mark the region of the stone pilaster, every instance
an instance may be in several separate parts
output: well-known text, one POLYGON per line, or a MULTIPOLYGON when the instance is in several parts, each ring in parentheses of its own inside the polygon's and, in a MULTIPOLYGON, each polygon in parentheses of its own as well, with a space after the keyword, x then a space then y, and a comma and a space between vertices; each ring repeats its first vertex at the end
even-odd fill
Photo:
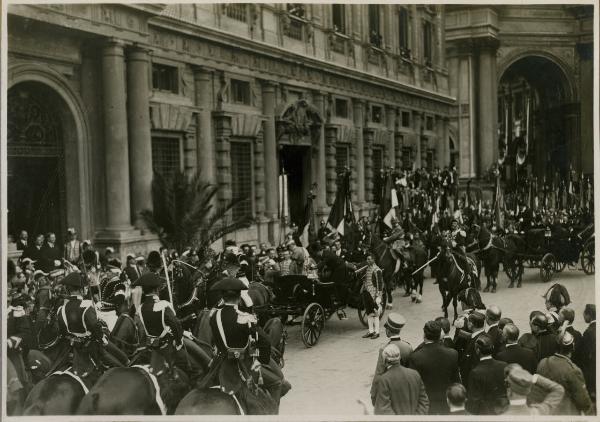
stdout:
POLYGON ((265 209, 265 172, 264 149, 263 132, 261 131, 256 138, 254 144, 254 171, 255 193, 255 206, 257 219, 264 217, 265 209))
POLYGON ((366 198, 365 191, 365 165, 363 152, 364 150, 363 131, 364 123, 365 101, 360 99, 354 99, 353 102, 355 136, 353 144, 358 152, 355 164, 351 163, 351 169, 356 171, 357 193, 357 200, 361 207, 366 198))
POLYGON ((153 176, 150 114, 149 103, 150 86, 148 78, 149 70, 149 50, 136 46, 127 51, 127 111, 129 135, 129 155, 131 198, 131 220, 138 229, 145 226, 139 213, 144 210, 149 210, 153 209, 151 187, 153 176))
POLYGON ((326 152, 325 156, 326 170, 326 197, 327 205, 331 206, 335 200, 336 190, 336 151, 337 131, 337 127, 333 125, 327 124, 325 127, 325 142, 326 152))
POLYGON ((478 156, 479 160, 478 165, 478 175, 483 175, 498 158, 497 125, 497 93, 496 70, 496 53, 497 43, 490 43, 482 46, 479 52, 479 79, 478 83, 479 87, 478 116, 478 156))
POLYGON ((105 154, 106 199, 105 204, 107 208, 107 231, 118 233, 131 230, 130 217, 130 193, 128 137, 124 51, 122 42, 112 40, 102 47, 102 65, 103 105, 102 110, 104 118, 105 154))
POLYGON ((450 120, 448 117, 444 117, 442 120, 443 127, 442 132, 443 139, 442 143, 444 147, 443 154, 440 159, 440 167, 449 166, 450 164, 450 155, 449 132, 450 120))
POLYGON ((212 110, 213 110, 212 88, 213 70, 195 65, 194 73, 195 105, 201 110, 197 113, 196 160, 198 168, 205 180, 211 183, 216 183, 217 177, 215 164, 216 160, 215 147, 215 142, 213 132, 212 110))
POLYGON ((393 138, 395 146, 394 165, 395 169, 401 169, 402 167, 402 154, 403 140, 403 136, 400 132, 395 132, 393 138))
POLYGON ((422 147, 421 140, 423 132, 422 115, 420 112, 413 113, 415 137, 416 142, 414 144, 415 152, 414 157, 415 155, 415 161, 414 168, 421 168, 422 158, 422 150, 421 152, 422 147))
POLYGON ((392 167, 396 168, 395 159, 395 139, 394 135, 396 126, 396 116, 397 112, 395 108, 387 107, 386 110, 386 122, 388 133, 388 141, 386 145, 386 153, 384 159, 384 166, 392 167))
MULTIPOLYGON (((350 175, 350 184, 351 196, 352 202, 359 202, 361 208, 364 201, 359 201, 358 191, 359 191, 358 171, 359 167, 359 158, 360 160, 360 168, 362 169, 363 179, 363 196, 364 194, 364 164, 362 150, 358 148, 357 142, 356 141, 349 145, 349 157, 348 166, 351 172, 350 175), (361 152, 359 155, 359 151, 361 152)), ((359 132, 362 140, 362 129, 355 129, 355 132, 359 132)), ((355 134, 356 138, 360 135, 355 134)))
POLYGON ((266 118, 263 124, 264 156, 265 166, 265 181, 266 203, 266 217, 273 219, 278 218, 278 167, 276 132, 275 128, 276 84, 270 81, 263 81, 262 88, 262 93, 263 113, 266 118))
MULTIPOLYGON (((410 5, 411 12, 412 30, 412 55, 413 59, 420 63, 422 62, 421 51, 421 45, 422 29, 421 20, 418 11, 417 4, 410 5)), ((421 86, 421 77, 420 66, 413 66, 414 81, 416 86, 421 86)))
POLYGON ((214 120, 214 124, 216 145, 216 181, 219 187, 218 198, 220 205, 224 206, 232 200, 231 164, 231 157, 230 153, 231 149, 230 143, 230 139, 232 131, 231 126, 231 117, 225 113, 221 112, 214 112, 213 116, 214 120))

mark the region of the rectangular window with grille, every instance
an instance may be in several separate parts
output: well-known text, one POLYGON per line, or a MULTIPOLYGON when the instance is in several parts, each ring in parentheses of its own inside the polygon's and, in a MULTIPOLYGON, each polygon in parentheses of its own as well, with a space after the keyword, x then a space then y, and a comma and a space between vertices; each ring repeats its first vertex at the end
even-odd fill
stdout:
POLYGON ((379 204, 381 200, 383 184, 383 180, 381 172, 383 168, 384 158, 384 151, 382 147, 377 146, 373 147, 372 156, 373 185, 373 195, 374 203, 379 204))
POLYGON ((152 79, 153 89, 155 90, 172 92, 173 93, 178 93, 178 68, 174 66, 165 65, 156 63, 152 63, 152 79))
POLYGON ((338 33, 345 34, 346 32, 345 15, 345 4, 332 4, 332 19, 333 27, 334 31, 338 33))
POLYGON ((253 214, 252 207, 252 185, 253 181, 252 172, 252 144, 249 142, 241 142, 231 141, 230 146, 231 170, 232 192, 232 196, 234 200, 241 199, 242 201, 232 208, 232 213, 235 220, 246 217, 251 218, 253 214))
POLYGON ((226 14, 228 17, 242 22, 247 22, 247 3, 230 3, 225 5, 224 4, 226 14))
POLYGON ((231 79, 230 85, 232 102, 238 104, 251 105, 251 93, 250 82, 241 80, 231 79))
POLYGON ((382 123, 383 121, 383 111, 382 107, 373 105, 371 108, 371 119, 373 123, 382 123))
POLYGON ((433 131, 434 129, 434 120, 432 116, 427 116, 426 119, 426 130, 429 131, 433 131))
POLYGON ((433 171, 435 163, 435 150, 433 149, 428 149, 427 152, 427 163, 426 163, 428 172, 429 171, 433 171))
POLYGON ((336 144, 336 173, 338 174, 344 171, 345 167, 349 167, 349 146, 344 144, 336 144))
POLYGON ((408 52, 409 48, 408 38, 409 30, 409 25, 408 12, 406 8, 402 7, 399 10, 399 45, 402 56, 407 58, 409 56, 408 52))
POLYGON ((152 137, 152 165, 155 172, 159 173, 164 177, 170 177, 175 173, 181 170, 182 163, 181 140, 175 137, 152 137))

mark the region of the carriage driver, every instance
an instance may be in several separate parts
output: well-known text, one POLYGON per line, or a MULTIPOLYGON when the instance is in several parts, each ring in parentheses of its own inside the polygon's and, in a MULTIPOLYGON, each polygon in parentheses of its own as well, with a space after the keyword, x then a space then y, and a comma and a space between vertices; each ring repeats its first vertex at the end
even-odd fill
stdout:
POLYGON ((214 343, 218 352, 217 363, 209 372, 204 382, 216 383, 215 374, 218 378, 218 383, 223 391, 229 394, 236 393, 237 397, 249 407, 249 414, 253 414, 252 410, 253 404, 260 403, 259 406, 277 407, 282 393, 288 392, 289 384, 283 381, 283 375, 279 369, 270 364, 271 344, 266 334, 257 324, 257 320, 254 315, 239 310, 238 305, 241 299, 241 292, 249 289, 243 282, 236 278, 228 277, 218 281, 210 290, 222 290, 223 307, 212 313, 210 323, 214 343), (253 389, 251 379, 256 386, 262 384, 269 396, 257 394, 251 395, 247 393, 253 389), (286 390, 282 391, 283 383, 287 385, 286 390))
MULTIPOLYGON (((183 329, 170 302, 159 299, 159 290, 164 280, 153 272, 144 273, 131 287, 141 286, 143 293, 139 316, 145 331, 148 347, 152 352, 152 367, 158 366, 157 357, 162 356, 171 369, 176 366, 188 374, 191 380, 197 379, 197 374, 190 364, 183 342, 183 329)), ((172 376, 177 379, 177 373, 172 370, 172 376)))

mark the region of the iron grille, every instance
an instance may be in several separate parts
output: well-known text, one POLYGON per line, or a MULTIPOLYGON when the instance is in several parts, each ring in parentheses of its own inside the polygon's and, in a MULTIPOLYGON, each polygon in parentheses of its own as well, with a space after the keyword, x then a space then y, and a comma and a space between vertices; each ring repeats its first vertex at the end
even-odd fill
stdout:
POLYGON ((232 191, 233 200, 242 200, 234 206, 232 210, 234 219, 251 218, 252 214, 252 146, 250 142, 231 142, 230 147, 232 191))
POLYGON ((296 19, 292 16, 290 16, 290 20, 286 35, 291 38, 301 41, 303 40, 303 34, 304 22, 296 19))
POLYGON ((153 170, 165 177, 170 177, 175 173, 181 170, 181 159, 180 140, 179 138, 165 137, 152 137, 152 162, 153 170))
POLYGON ((338 144, 336 147, 336 173, 338 174, 344 171, 345 167, 349 167, 349 149, 348 145, 344 145, 338 144))
POLYGON ((412 168, 412 163, 411 159, 412 149, 411 147, 403 147, 402 150, 402 165, 403 169, 407 170, 411 170, 412 168))
POLYGON ((231 3, 226 5, 225 4, 225 9, 226 15, 230 18, 243 22, 247 22, 247 3, 231 3))
POLYGON ((373 195, 374 203, 379 204, 381 200, 381 196, 382 184, 383 181, 381 172, 383 168, 383 147, 373 147, 372 156, 373 185, 373 195))

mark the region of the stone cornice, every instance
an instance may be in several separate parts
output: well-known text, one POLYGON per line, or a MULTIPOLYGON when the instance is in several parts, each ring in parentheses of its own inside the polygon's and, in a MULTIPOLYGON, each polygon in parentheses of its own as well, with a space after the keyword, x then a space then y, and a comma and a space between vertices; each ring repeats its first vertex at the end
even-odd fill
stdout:
MULTIPOLYGON (((296 54, 282 48, 259 41, 246 39, 217 29, 204 27, 163 17, 156 17, 149 22, 152 44, 156 47, 161 48, 160 38, 164 30, 173 31, 172 34, 163 34, 172 38, 172 43, 177 45, 176 37, 184 44, 195 43, 197 48, 201 49, 198 44, 214 44, 214 47, 203 47, 213 50, 212 52, 196 51, 190 46, 182 51, 170 48, 175 53, 189 55, 192 62, 197 56, 209 60, 244 67, 244 63, 236 60, 235 55, 248 55, 250 60, 254 61, 250 67, 254 71, 266 75, 279 74, 286 79, 295 79, 314 86, 308 88, 324 90, 323 83, 340 77, 353 84, 351 91, 369 94, 377 96, 379 102, 391 104, 412 98, 412 102, 421 102, 420 106, 414 103, 413 108, 437 109, 440 114, 448 113, 447 107, 454 105, 455 99, 449 96, 374 75, 355 69, 342 66, 312 57, 296 54), (298 71, 296 75, 286 73, 285 70, 298 71), (315 74, 319 76, 320 81, 314 79, 315 74), (266 68, 259 66, 267 62, 266 68)), ((351 94, 345 89, 346 95, 351 94)))

